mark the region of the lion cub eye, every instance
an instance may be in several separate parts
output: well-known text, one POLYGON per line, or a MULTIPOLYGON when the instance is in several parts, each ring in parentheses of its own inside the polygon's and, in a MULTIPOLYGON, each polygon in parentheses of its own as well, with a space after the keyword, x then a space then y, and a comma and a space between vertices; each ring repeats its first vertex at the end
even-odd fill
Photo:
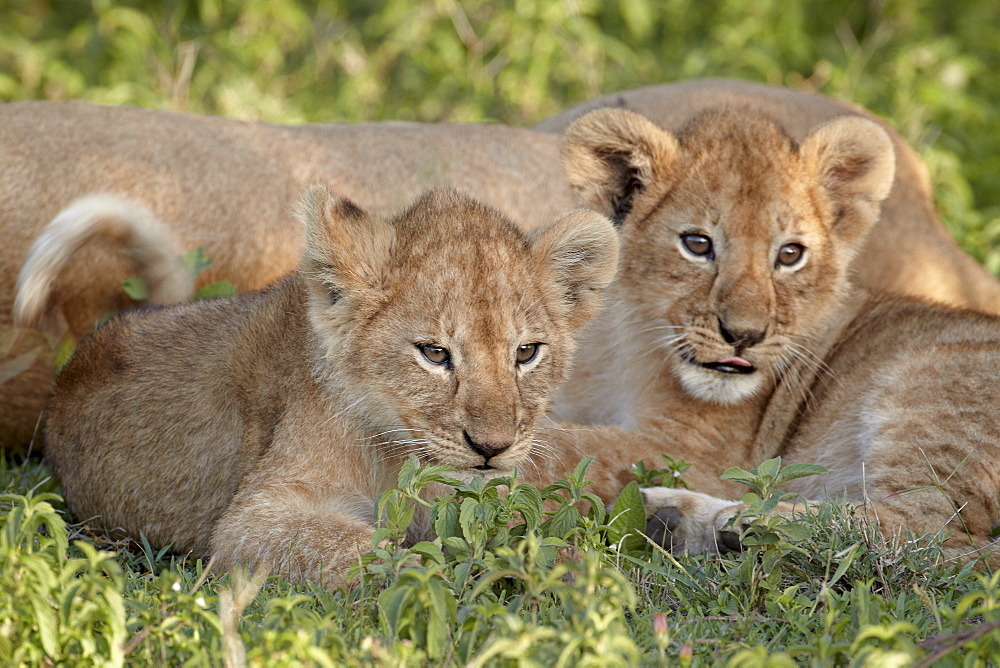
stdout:
POLYGON ((700 234, 683 234, 680 239, 686 250, 696 256, 702 256, 711 258, 713 250, 713 245, 711 239, 707 236, 700 234))
POLYGON ((537 343, 532 343, 530 344, 524 344, 519 346, 516 353, 516 362, 521 365, 527 364, 534 360, 537 355, 540 345, 537 343))
POLYGON ((442 347, 433 345, 417 345, 418 348, 428 362, 437 365, 447 365, 450 361, 450 354, 448 350, 442 347))
POLYGON ((777 260, 778 264, 787 267, 792 267, 800 262, 804 255, 805 248, 802 245, 795 243, 783 245, 779 250, 777 260))

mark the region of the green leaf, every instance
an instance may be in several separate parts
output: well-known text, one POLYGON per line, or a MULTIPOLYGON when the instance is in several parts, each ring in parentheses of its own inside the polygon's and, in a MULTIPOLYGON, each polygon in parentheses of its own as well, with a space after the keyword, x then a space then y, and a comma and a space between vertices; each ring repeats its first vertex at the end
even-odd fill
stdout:
POLYGON ((579 512, 571 505, 564 505, 557 509, 553 515, 540 526, 543 537, 565 538, 567 534, 575 528, 579 520, 579 512))
POLYGON ((230 281, 223 280, 208 284, 196 291, 193 297, 194 300, 201 300, 235 296, 238 292, 236 286, 230 281))
POLYGON ((649 470, 642 460, 633 464, 631 471, 641 486, 657 486, 662 476, 662 472, 654 469, 649 470))
POLYGON ((781 457, 779 456, 761 463, 756 470, 759 477, 766 478, 773 480, 776 478, 781 466, 781 457))
POLYGON ((757 546, 770 545, 778 543, 780 539, 778 535, 770 531, 764 531, 761 527, 753 526, 741 536, 740 541, 744 546, 757 546))
POLYGON ((387 515, 387 523, 394 532, 400 535, 404 533, 412 521, 415 511, 413 505, 404 502, 403 505, 392 507, 387 515))
POLYGON ((724 472, 719 478, 723 480, 730 480, 744 484, 752 488, 759 494, 763 494, 763 490, 757 481, 758 479, 755 473, 750 472, 738 467, 731 467, 724 472))
POLYGON ((458 506, 454 503, 448 502, 444 502, 436 505, 436 516, 434 520, 434 530, 437 536, 441 537, 442 539, 461 535, 459 524, 459 511, 458 506))
POLYGON ((856 543, 845 552, 841 552, 842 557, 838 566, 830 580, 825 586, 831 587, 842 578, 848 569, 854 562, 860 548, 860 544, 856 543))
POLYGON ((621 545, 622 550, 628 552, 641 551, 645 545, 645 541, 640 534, 645 532, 646 526, 646 516, 642 496, 638 482, 632 481, 625 487, 614 502, 610 515, 611 519, 608 528, 608 540, 613 545, 621 545))
POLYGON ((803 463, 796 463, 789 465, 781 470, 775 479, 774 483, 775 487, 794 479, 827 473, 827 469, 819 465, 803 463))
POLYGON ((411 551, 421 555, 424 559, 425 564, 433 563, 438 564, 444 564, 445 558, 441 546, 429 541, 421 541, 412 546, 411 551))
POLYGON ((792 541, 804 541, 809 539, 812 535, 812 531, 808 525, 801 522, 789 521, 785 521, 775 528, 780 531, 785 537, 792 541))
POLYGON ((140 277, 134 276, 126 279, 122 282, 122 287, 125 293, 132 299, 136 301, 145 301, 149 296, 149 287, 147 281, 140 277))
POLYGON ((67 333, 61 337, 56 345, 54 353, 54 365, 57 372, 62 370, 72 357, 75 352, 76 346, 76 340, 71 334, 67 333))
POLYGON ((734 466, 731 467, 721 474, 720 479, 727 480, 742 481, 751 479, 755 476, 749 472, 739 467, 734 466))
POLYGON ((458 560, 463 560, 467 558, 471 552, 470 544, 462 537, 455 536, 442 539, 443 547, 458 560))
POLYGON ((604 502, 595 494, 589 492, 582 495, 581 500, 589 503, 589 508, 587 514, 597 525, 605 524, 607 513, 604 502))
POLYGON ((478 501, 472 498, 467 498, 462 501, 459 516, 459 524, 461 527, 465 538, 471 541, 478 535, 480 526, 484 519, 482 506, 478 501))
POLYGON ((58 627, 56 613, 40 595, 36 594, 29 598, 34 612, 42 645, 47 655, 59 662, 58 627))
POLYGON ((413 591, 411 587, 407 586, 397 586, 386 590, 381 593, 378 598, 379 603, 378 608, 383 615, 391 630, 398 634, 401 629, 400 627, 405 618, 405 614, 408 602, 412 597, 413 591))
POLYGON ((777 506, 781 499, 780 495, 772 494, 762 501, 759 508, 752 509, 751 512, 755 514, 766 515, 772 512, 777 506))
POLYGON ((204 247, 202 246, 181 255, 181 263, 185 268, 193 280, 198 278, 212 263, 206 254, 204 247))

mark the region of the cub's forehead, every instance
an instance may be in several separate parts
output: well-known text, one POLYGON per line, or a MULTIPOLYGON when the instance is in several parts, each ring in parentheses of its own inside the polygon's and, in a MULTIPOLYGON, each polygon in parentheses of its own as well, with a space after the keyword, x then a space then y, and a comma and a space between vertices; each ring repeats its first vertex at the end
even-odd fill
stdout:
POLYGON ((729 110, 703 115, 679 134, 680 153, 676 161, 675 177, 677 181, 668 198, 676 207, 689 209, 706 218, 717 220, 735 214, 749 215, 753 213, 766 216, 770 220, 799 214, 802 207, 807 206, 813 194, 813 183, 804 170, 797 143, 791 138, 771 119, 750 113, 742 114, 729 110))
POLYGON ((505 341, 531 333, 544 337, 551 330, 552 322, 547 306, 549 296, 528 266, 499 262, 497 256, 480 248, 469 250, 461 256, 435 265, 432 271, 416 266, 407 277, 402 271, 392 290, 389 309, 422 333, 434 337, 444 336, 449 341, 482 342, 491 345, 499 340, 505 341))
POLYGON ((798 144, 773 119, 749 109, 739 108, 724 108, 701 113, 677 134, 680 151, 677 162, 682 169, 687 166, 686 174, 691 180, 711 187, 742 188, 745 192, 756 187, 772 188, 795 173, 798 163, 798 144))
POLYGON ((537 298, 539 281, 538 271, 531 260, 526 247, 512 247, 508 244, 498 244, 482 239, 471 239, 466 243, 432 244, 424 250, 416 246, 401 254, 390 271, 389 282, 403 292, 418 294, 427 300, 460 304, 465 308, 485 308, 511 310, 513 306, 531 297, 537 298))
POLYGON ((524 234, 500 212, 456 191, 446 189, 431 191, 393 221, 395 236, 392 252, 393 264, 411 273, 417 271, 433 275, 451 275, 457 270, 470 277, 487 277, 514 271, 523 271, 531 260, 531 253, 524 234))
POLYGON ((399 233, 405 235, 410 234, 419 235, 429 229, 458 231, 465 230, 474 231, 478 229, 488 231, 494 228, 507 228, 516 233, 517 228, 503 213, 459 191, 448 188, 430 190, 419 198, 408 208, 394 218, 391 223, 399 233))
POLYGON ((524 234, 502 214, 454 191, 445 190, 431 192, 393 222, 396 231, 387 279, 388 285, 402 305, 453 321, 488 312, 495 318, 528 318, 536 311, 530 306, 541 301, 539 268, 524 234))

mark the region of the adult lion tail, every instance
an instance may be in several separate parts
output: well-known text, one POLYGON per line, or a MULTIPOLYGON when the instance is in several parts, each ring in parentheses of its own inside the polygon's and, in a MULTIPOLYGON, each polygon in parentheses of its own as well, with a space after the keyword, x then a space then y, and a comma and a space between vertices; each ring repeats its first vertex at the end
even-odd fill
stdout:
POLYGON ((14 324, 19 327, 39 327, 51 308, 52 286, 74 254, 87 243, 96 242, 119 248, 139 265, 141 274, 148 284, 148 301, 152 303, 168 303, 188 299, 193 291, 194 281, 180 261, 181 248, 172 231, 144 206, 130 199, 107 194, 97 194, 78 199, 64 209, 51 221, 31 247, 19 274, 13 310, 14 324))

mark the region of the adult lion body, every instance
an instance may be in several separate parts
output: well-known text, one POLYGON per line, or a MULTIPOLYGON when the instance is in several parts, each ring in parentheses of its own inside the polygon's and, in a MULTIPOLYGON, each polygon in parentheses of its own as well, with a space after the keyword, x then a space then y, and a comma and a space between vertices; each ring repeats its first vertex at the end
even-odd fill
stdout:
POLYGON ((390 221, 375 218, 315 187, 303 205, 308 237, 302 267, 266 290, 229 298, 125 313, 113 319, 84 341, 57 381, 45 430, 45 452, 78 519, 180 551, 217 557, 226 568, 235 564, 286 572, 294 577, 335 583, 361 551, 369 550, 378 495, 394 484, 402 463, 411 452, 425 461, 454 465, 462 476, 502 474, 531 457, 534 424, 545 412, 554 389, 567 372, 575 333, 599 307, 600 293, 614 276, 618 244, 609 221, 592 211, 577 211, 526 235, 498 213, 452 191, 434 191, 390 221))
POLYGON ((894 150, 887 135, 875 123, 856 117, 835 119, 795 142, 771 120, 744 108, 705 112, 674 135, 632 112, 608 108, 583 117, 566 131, 563 160, 570 180, 586 201, 618 220, 623 260, 602 312, 582 340, 573 376, 552 409, 562 424, 546 436, 565 457, 548 463, 538 475, 548 479, 586 453, 598 456, 591 473, 600 495, 612 498, 629 479, 629 464, 642 459, 655 466, 662 451, 693 464, 684 476, 699 493, 661 489, 646 491, 650 511, 665 517, 674 538, 695 550, 715 546, 722 524, 735 513, 736 504, 703 495, 742 496, 741 486, 718 479, 728 466, 750 468, 773 456, 825 465, 832 473, 802 481, 796 489, 814 498, 827 494, 868 501, 888 533, 901 526, 923 531, 952 530, 946 549, 952 557, 985 552, 1000 514, 1000 412, 1000 318, 885 293, 868 297, 849 280, 853 257, 863 251, 893 180, 894 150))

